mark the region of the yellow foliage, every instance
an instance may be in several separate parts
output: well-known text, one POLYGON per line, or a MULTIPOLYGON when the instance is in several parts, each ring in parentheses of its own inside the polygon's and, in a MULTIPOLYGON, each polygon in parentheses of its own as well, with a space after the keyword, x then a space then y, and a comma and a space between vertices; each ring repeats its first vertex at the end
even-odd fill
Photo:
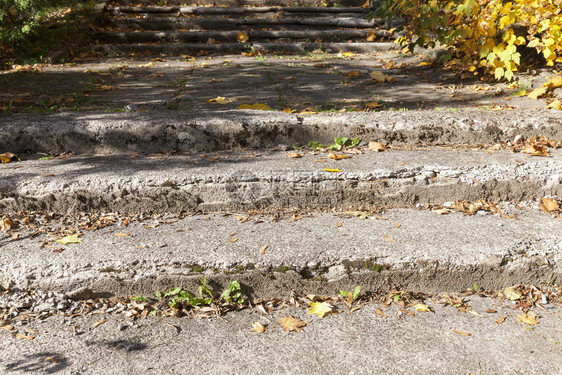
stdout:
POLYGON ((409 21, 405 27, 404 35, 398 42, 408 46, 412 50, 416 45, 430 47, 438 42, 454 51, 454 57, 465 63, 466 68, 477 74, 483 73, 493 75, 498 79, 510 80, 520 64, 520 48, 524 46, 536 49, 537 53, 542 55, 549 67, 562 60, 562 0, 514 0, 506 2, 505 0, 412 0, 397 2, 393 0, 386 0, 387 15, 398 15, 409 21), (434 39, 429 40, 427 35, 435 35, 434 39))

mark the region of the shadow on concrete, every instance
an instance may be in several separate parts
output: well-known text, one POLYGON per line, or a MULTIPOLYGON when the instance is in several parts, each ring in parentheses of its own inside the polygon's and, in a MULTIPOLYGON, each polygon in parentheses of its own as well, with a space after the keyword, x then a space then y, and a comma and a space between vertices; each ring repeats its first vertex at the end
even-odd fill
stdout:
POLYGON ((146 349, 147 345, 141 342, 136 339, 129 339, 125 340, 109 340, 87 341, 86 344, 88 346, 100 346, 118 350, 130 353, 131 352, 141 351, 146 349))
POLYGON ((9 373, 47 374, 54 374, 63 371, 68 368, 70 363, 66 357, 59 353, 53 352, 39 352, 41 353, 30 354, 22 357, 20 360, 8 363, 5 366, 5 371, 9 373))

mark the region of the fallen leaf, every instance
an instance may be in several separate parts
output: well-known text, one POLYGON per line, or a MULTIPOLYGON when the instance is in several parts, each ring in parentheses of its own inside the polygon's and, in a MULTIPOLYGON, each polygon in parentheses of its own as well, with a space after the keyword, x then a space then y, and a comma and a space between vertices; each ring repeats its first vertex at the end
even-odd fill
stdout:
POLYGON ((289 316, 282 318, 279 322, 281 326, 286 332, 290 332, 292 331, 297 332, 301 332, 302 330, 301 328, 307 325, 308 323, 307 321, 303 321, 297 318, 293 318, 292 316, 289 316))
POLYGON ((342 223, 340 222, 336 222, 336 227, 338 228, 342 227, 342 223))
POLYGON ((96 328, 102 324, 104 324, 106 321, 102 319, 102 320, 99 321, 92 324, 92 327, 95 328, 96 328))
POLYGON ((38 331, 34 329, 30 328, 29 328, 24 329, 29 333, 36 334, 38 334, 38 331))
POLYGON ((413 317, 416 315, 412 312, 408 310, 404 309, 399 309, 400 312, 405 313, 413 317))
POLYGON ((64 245, 74 243, 79 243, 82 241, 77 237, 79 236, 75 234, 73 235, 69 235, 62 238, 56 240, 57 243, 64 245))
POLYGON ((358 71, 352 71, 348 72, 345 76, 349 78, 356 77, 358 77, 360 72, 358 71))
MULTIPOLYGON (((557 211, 561 208, 560 207, 557 201, 553 199, 549 198, 542 198, 541 201, 539 209, 545 212, 550 212, 557 211)), ((2 226, 0 221, 0 223, 0 230, 2 226)))
POLYGON ((428 66, 432 64, 429 62, 423 61, 425 62, 421 62, 417 65, 420 66, 428 66))
POLYGON ((156 64, 153 62, 149 62, 149 63, 138 65, 139 68, 143 68, 154 67, 156 64))
POLYGON ((467 336, 471 336, 471 334, 466 332, 459 331, 454 329, 452 329, 452 331, 460 335, 467 336))
POLYGON ((520 299, 522 296, 522 294, 515 285, 511 287, 506 287, 503 292, 503 293, 506 297, 507 298, 513 301, 520 299))
POLYGON ((545 147, 534 144, 528 144, 523 148, 524 149, 520 152, 528 154, 531 156, 549 156, 550 154, 545 147))
POLYGON ((220 158, 219 156, 216 156, 212 157, 206 157, 205 160, 211 162, 217 162, 221 159, 220 158))
POLYGON ((9 331, 14 330, 14 326, 12 325, 3 325, 5 326, 1 326, 0 329, 4 329, 9 331))
POLYGON ((236 100, 233 98, 227 98, 219 96, 218 96, 215 98, 209 99, 209 102, 214 103, 223 104, 227 104, 232 102, 236 100))
POLYGON ((538 99, 546 95, 546 94, 549 89, 548 87, 542 87, 534 90, 528 94, 527 95, 529 98, 537 100, 538 99))
POLYGON ((389 75, 387 75, 381 72, 375 71, 374 71, 369 74, 371 78, 375 81, 380 83, 389 82, 395 82, 396 80, 395 78, 389 75))
POLYGON ((243 31, 239 31, 241 32, 238 32, 236 37, 237 41, 241 43, 246 43, 249 39, 249 34, 243 31))
POLYGON ((239 240, 235 237, 232 237, 229 242, 229 244, 235 243, 235 242, 239 240))
POLYGON ((268 105, 255 102, 257 103, 255 103, 251 105, 247 104, 243 104, 238 107, 238 109, 242 109, 259 110, 269 110, 271 109, 268 105))
POLYGON ((533 326, 539 323, 534 317, 527 314, 518 314, 516 319, 521 322, 526 324, 529 325, 533 326))
POLYGON ((366 42, 372 42, 376 41, 376 37, 375 30, 370 30, 366 37, 366 42))
POLYGON ((55 175, 53 174, 44 174, 46 175, 41 175, 40 178, 51 177, 55 175))
POLYGON ((321 170, 328 172, 334 173, 338 172, 341 172, 341 170, 339 169, 328 168, 324 168, 321 170))
POLYGON ((401 226, 399 223, 395 222, 394 225, 396 228, 400 228, 401 226))
POLYGON ((123 237, 127 237, 131 235, 128 233, 114 233, 115 236, 123 237))
POLYGON ((427 305, 423 304, 419 303, 421 304, 416 304, 414 307, 415 310, 422 312, 432 312, 432 311, 427 305))
POLYGON ((261 247, 260 250, 259 249, 260 254, 264 255, 268 247, 268 245, 265 245, 261 247))
POLYGON ((116 90, 120 89, 116 86, 112 86, 108 85, 103 84, 105 85, 99 85, 97 86, 97 90, 104 91, 108 91, 116 90))
POLYGON ((487 309, 487 311, 485 312, 490 313, 496 313, 497 311, 493 309, 487 309))
POLYGON ((10 218, 7 218, 0 220, 0 231, 5 232, 9 231, 13 226, 13 222, 10 218))
POLYGON ((266 326, 265 326, 260 322, 259 321, 257 322, 252 323, 252 330, 253 332, 262 333, 266 330, 266 326))
POLYGON ((347 155, 336 154, 332 152, 328 155, 330 159, 336 160, 340 160, 344 159, 351 158, 351 156, 347 155))
POLYGON ((377 103, 379 102, 369 102, 365 104, 365 108, 370 109, 375 109, 381 107, 381 104, 377 103))
POLYGON ((311 301, 310 306, 308 313, 310 315, 315 313, 318 317, 322 318, 327 314, 331 313, 332 311, 332 307, 329 303, 325 302, 312 302, 311 301))
POLYGON ((303 157, 303 154, 296 152, 291 152, 287 154, 287 157, 292 158, 299 158, 303 157))
POLYGON ((18 156, 17 155, 10 152, 8 152, 6 153, 0 154, 0 159, 1 163, 8 163, 17 160, 19 161, 20 160, 18 156))
POLYGON ((50 356, 47 356, 45 359, 45 361, 50 362, 55 364, 60 362, 56 359, 50 356))
POLYGON ((387 315, 383 312, 382 311, 380 308, 376 308, 375 310, 376 314, 377 314, 382 317, 385 318, 387 318, 387 315))
POLYGON ((561 87, 562 87, 562 76, 558 75, 557 76, 553 76, 549 81, 544 84, 545 87, 547 87, 551 89, 555 89, 561 87))
POLYGON ((495 320, 495 324, 499 325, 503 323, 506 319, 506 317, 505 316, 501 316, 496 322, 495 320))
POLYGON ((561 110, 562 108, 562 102, 559 101, 561 100, 556 99, 547 104, 546 108, 550 109, 561 110))
POLYGON ((390 238, 385 235, 384 235, 381 237, 387 241, 391 242, 395 242, 396 241, 390 238))
POLYGON ((386 144, 374 141, 370 141, 368 145, 368 149, 375 152, 382 152, 388 150, 387 146, 386 144))
POLYGON ((36 337, 31 335, 28 336, 20 334, 16 334, 15 336, 17 339, 28 340, 32 340, 36 337))

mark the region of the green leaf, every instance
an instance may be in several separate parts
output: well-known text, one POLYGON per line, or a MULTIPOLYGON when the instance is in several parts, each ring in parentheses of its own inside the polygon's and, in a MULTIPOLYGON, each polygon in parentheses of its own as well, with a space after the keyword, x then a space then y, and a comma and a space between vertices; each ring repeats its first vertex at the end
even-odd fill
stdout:
POLYGON ((318 142, 312 141, 308 143, 308 147, 311 149, 324 148, 328 147, 329 146, 320 143, 318 142))
POLYGON ((134 296, 130 298, 132 300, 138 302, 143 302, 150 301, 150 298, 144 296, 140 296, 134 296))
POLYGON ((355 138, 351 140, 349 145, 348 148, 356 147, 361 141, 361 139, 359 138, 355 138))
POLYGON ((162 298, 163 297, 161 292, 160 291, 156 291, 156 292, 155 294, 158 299, 161 300, 162 298))
POLYGON ((180 287, 175 287, 170 289, 165 292, 164 297, 170 297, 175 296, 180 294, 182 290, 180 287))
POLYGON ((355 300, 359 296, 361 288, 360 286, 356 286, 353 294, 353 299, 355 300))
POLYGON ((244 302, 244 299, 240 297, 242 296, 241 286, 238 281, 232 281, 228 287, 223 292, 219 298, 220 299, 229 302, 239 303, 240 304, 244 302))
POLYGON ((473 289, 476 293, 478 291, 478 287, 476 283, 473 285, 473 289))

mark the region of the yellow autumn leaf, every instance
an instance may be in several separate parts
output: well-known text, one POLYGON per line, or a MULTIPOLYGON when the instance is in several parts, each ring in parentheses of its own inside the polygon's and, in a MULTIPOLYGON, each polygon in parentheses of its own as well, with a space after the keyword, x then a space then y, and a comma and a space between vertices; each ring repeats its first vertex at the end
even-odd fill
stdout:
POLYGON ((223 104, 227 104, 232 102, 236 99, 232 98, 226 98, 221 96, 217 96, 216 98, 209 99, 209 102, 214 103, 223 104))
POLYGON ((253 332, 262 333, 266 330, 266 328, 260 321, 252 323, 252 330, 253 332))
POLYGON ((375 109, 381 107, 381 106, 382 105, 377 102, 369 102, 365 104, 365 108, 370 109, 375 109))
POLYGON ((334 173, 337 172, 341 172, 341 170, 339 169, 328 168, 324 168, 321 170, 328 172, 334 173))
POLYGON ((330 152, 328 156, 332 159, 335 160, 340 160, 349 158, 352 156, 347 155, 343 155, 332 153, 334 152, 330 152))
POLYGON ((366 37, 366 42, 374 42, 376 39, 376 35, 374 30, 370 30, 366 37))
POLYGON ((154 67, 156 64, 153 62, 148 62, 150 63, 142 64, 138 65, 139 68, 143 68, 154 67))
POLYGON ((561 110, 562 108, 562 102, 559 101, 561 100, 556 99, 547 104, 546 108, 551 109, 557 110, 561 110))
POLYGON ((74 243, 79 243, 82 241, 77 237, 79 236, 75 234, 73 235, 69 235, 56 240, 57 243, 64 245, 74 243))
POLYGON ((301 332, 302 330, 301 328, 307 325, 308 323, 307 321, 303 321, 297 318, 293 318, 292 316, 289 316, 282 318, 279 322, 281 326, 286 332, 290 332, 292 331, 297 332, 301 332))
POLYGON ((562 76, 558 75, 553 77, 548 81, 548 82, 544 84, 544 86, 554 89, 562 86, 562 76))
POLYGON ((389 75, 387 75, 381 72, 376 71, 372 71, 374 72, 369 73, 370 77, 375 81, 380 83, 389 82, 394 82, 396 81, 395 78, 389 75))
POLYGON ((526 324, 529 325, 533 326, 539 323, 534 317, 526 314, 518 314, 516 319, 521 322, 526 324))
POLYGON ((349 71, 345 76, 349 78, 356 77, 358 77, 360 72, 358 71, 349 71))
POLYGON ((362 6, 364 8, 369 8, 371 5, 370 6, 371 0, 367 0, 362 6))
POLYGON ((529 98, 537 100, 538 99, 546 94, 549 88, 547 87, 542 87, 534 90, 528 94, 527 95, 529 98))
POLYGON ((0 155, 0 159, 1 163, 8 163, 17 160, 19 161, 20 160, 18 156, 16 154, 9 152, 1 154, 0 155))
POLYGON ((325 302, 312 302, 311 301, 310 306, 308 313, 310 315, 314 314, 321 318, 322 318, 327 314, 331 313, 332 311, 332 307, 329 303, 325 302))
POLYGON ((296 110, 289 108, 284 108, 282 111, 282 112, 287 113, 292 113, 296 112, 296 110))
POLYGON ((417 65, 420 66, 428 66, 432 64, 429 62, 423 61, 425 62, 421 62, 417 65))
POLYGON ((247 104, 243 104, 238 107, 238 109, 242 109, 259 110, 269 110, 271 109, 268 105, 255 102, 257 103, 255 103, 251 105, 247 104))
POLYGON ((432 312, 432 311, 427 305, 423 304, 419 303, 421 304, 417 304, 414 306, 415 310, 422 312, 432 312))
POLYGON ((246 43, 249 39, 249 34, 243 31, 239 31, 241 32, 238 32, 236 37, 237 41, 241 43, 246 43))
POLYGON ((550 154, 545 147, 533 144, 529 144, 525 146, 521 152, 524 153, 528 154, 531 156, 540 156, 545 157, 550 155, 550 154))

